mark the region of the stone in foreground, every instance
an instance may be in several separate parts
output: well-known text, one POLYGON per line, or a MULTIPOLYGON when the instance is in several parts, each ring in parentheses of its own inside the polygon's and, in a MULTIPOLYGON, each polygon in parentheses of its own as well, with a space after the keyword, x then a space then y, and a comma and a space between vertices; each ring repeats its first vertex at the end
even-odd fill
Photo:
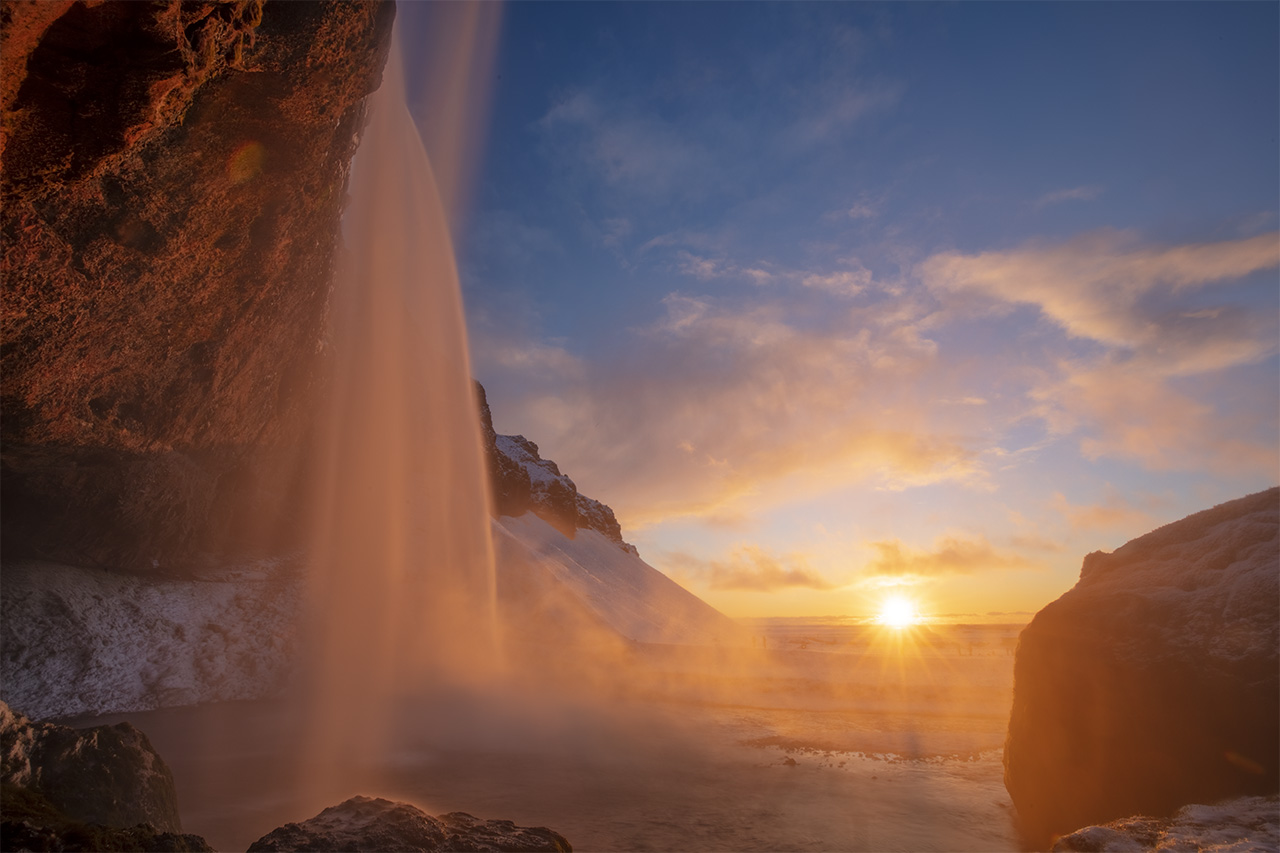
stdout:
POLYGON ((290 823, 271 832, 249 846, 249 853, 266 853, 270 851, 381 851, 385 853, 433 853, 437 851, 556 851, 567 853, 573 849, 564 837, 545 827, 517 827, 511 821, 479 819, 458 811, 434 818, 410 804, 357 795, 338 805, 327 808, 315 817, 301 823, 290 823))
POLYGON ((1280 489, 1273 489, 1202 511, 1131 541, 1113 553, 1094 553, 1085 558, 1078 585, 1040 611, 1021 635, 1015 667, 1015 693, 1004 754, 1005 783, 1029 840, 1036 843, 1088 826, 1137 814, 1167 817, 1186 804, 1215 802, 1230 797, 1276 793, 1280 736, 1280 489))
POLYGON ((13 789, 31 792, 43 798, 66 817, 87 823, 125 829, 144 823, 163 833, 181 833, 173 774, 143 733, 128 723, 82 729, 32 721, 0 701, 0 780, 4 783, 7 801, 13 799, 13 789))
POLYGON ((1239 797, 1216 805, 1187 805, 1169 819, 1134 817, 1084 828, 1058 839, 1052 849, 1056 853, 1126 853, 1130 851, 1212 851, 1216 853, 1258 853, 1280 849, 1280 797, 1239 797))

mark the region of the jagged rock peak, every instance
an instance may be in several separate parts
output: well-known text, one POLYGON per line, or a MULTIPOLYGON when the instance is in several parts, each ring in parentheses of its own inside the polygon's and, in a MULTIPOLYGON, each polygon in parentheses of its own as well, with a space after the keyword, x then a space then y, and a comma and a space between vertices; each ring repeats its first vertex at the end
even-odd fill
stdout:
POLYGON ((475 385, 489 470, 494 516, 519 516, 531 511, 572 539, 577 529, 597 530, 629 554, 638 555, 637 548, 623 540, 621 529, 612 509, 605 504, 581 494, 572 479, 562 473, 555 462, 541 457, 537 444, 521 435, 498 435, 494 429, 491 412, 483 386, 476 381, 475 385))

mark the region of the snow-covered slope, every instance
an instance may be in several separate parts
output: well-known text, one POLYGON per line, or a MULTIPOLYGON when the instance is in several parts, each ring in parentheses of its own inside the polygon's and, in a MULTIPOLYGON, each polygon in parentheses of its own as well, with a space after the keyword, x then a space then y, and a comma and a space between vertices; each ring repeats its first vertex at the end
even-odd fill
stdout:
POLYGON ((501 517, 493 524, 502 581, 503 574, 536 571, 548 574, 580 600, 599 621, 628 640, 649 643, 686 644, 745 644, 749 639, 745 629, 595 529, 579 529, 571 540, 544 520, 531 513, 517 517, 501 517))

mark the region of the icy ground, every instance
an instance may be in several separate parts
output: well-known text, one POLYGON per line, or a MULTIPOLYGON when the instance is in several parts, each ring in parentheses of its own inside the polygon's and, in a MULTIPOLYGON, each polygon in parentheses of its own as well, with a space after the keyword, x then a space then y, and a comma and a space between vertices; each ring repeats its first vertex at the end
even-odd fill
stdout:
POLYGON ((1146 817, 1135 817, 1080 829, 1058 840, 1053 849, 1062 853, 1073 851, 1097 851, 1101 853, 1138 853, 1142 851, 1161 851, 1165 853, 1269 853, 1280 849, 1280 796, 1236 798, 1212 805, 1197 804, 1185 806, 1168 820, 1146 817))
MULTIPOLYGON (((195 578, 158 578, 30 561, 4 564, 0 606, 0 693, 14 708, 36 719, 112 713, 273 696, 290 683, 298 651, 296 633, 305 598, 305 560, 298 556, 213 568, 195 578)), ((531 512, 519 518, 504 517, 493 522, 500 576, 536 577, 563 592, 593 616, 607 632, 634 642, 700 644, 746 642, 741 627, 596 530, 578 530, 572 541, 531 512)))
POLYGON ((295 627, 301 603, 301 581, 296 563, 284 560, 265 560, 210 572, 197 579, 156 579, 115 572, 28 561, 4 564, 0 606, 0 671, 5 701, 35 720, 270 696, 289 682, 296 649, 295 627))

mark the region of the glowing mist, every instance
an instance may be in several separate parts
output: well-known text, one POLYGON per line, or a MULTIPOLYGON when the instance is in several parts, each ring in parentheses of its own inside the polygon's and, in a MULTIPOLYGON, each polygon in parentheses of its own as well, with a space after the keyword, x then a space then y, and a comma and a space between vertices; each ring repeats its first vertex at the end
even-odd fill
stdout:
POLYGON ((332 396, 323 431, 318 469, 321 475, 312 543, 307 720, 309 738, 306 782, 317 790, 359 783, 359 767, 376 763, 403 699, 422 690, 486 681, 497 668, 494 574, 483 451, 469 367, 464 319, 448 224, 428 158, 407 108, 399 53, 394 47, 353 163, 349 205, 344 222, 345 256, 332 299, 332 345, 335 356, 332 396))

